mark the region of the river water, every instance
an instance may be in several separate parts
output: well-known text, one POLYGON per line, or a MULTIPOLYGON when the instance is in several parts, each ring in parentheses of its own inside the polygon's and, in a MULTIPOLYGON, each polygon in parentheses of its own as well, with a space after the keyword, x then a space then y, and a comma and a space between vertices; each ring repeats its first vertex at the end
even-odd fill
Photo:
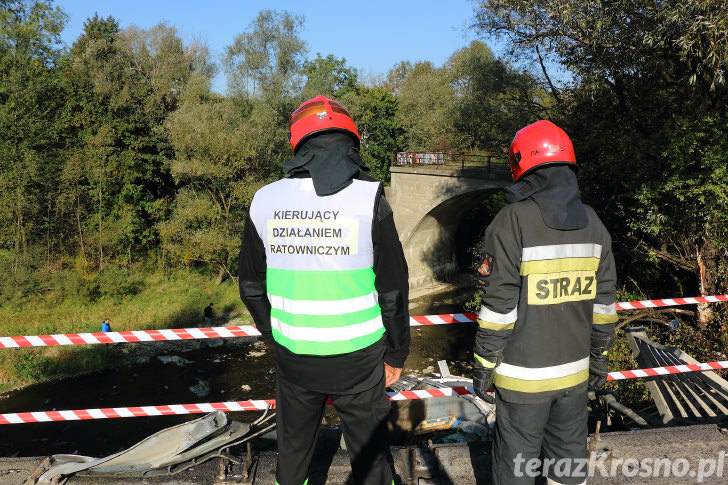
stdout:
MULTIPOLYGON (((31 386, 0 395, 0 413, 196 403, 274 398, 274 364, 272 352, 263 342, 251 337, 193 342, 195 348, 188 350, 184 341, 162 355, 152 356, 145 362, 31 386)), ((159 430, 201 415, 104 419, 0 425, 0 456, 35 456, 68 453, 99 457, 123 450, 159 430)), ((470 376, 475 323, 413 327, 411 352, 403 373, 429 377, 437 370, 437 361, 446 359, 452 374, 470 376)), ((464 312, 462 302, 471 297, 472 291, 451 288, 410 301, 410 315, 422 315, 464 312)), ((252 421, 259 413, 229 413, 230 420, 252 421)), ((158 345, 151 344, 116 344, 118 345, 158 345)))

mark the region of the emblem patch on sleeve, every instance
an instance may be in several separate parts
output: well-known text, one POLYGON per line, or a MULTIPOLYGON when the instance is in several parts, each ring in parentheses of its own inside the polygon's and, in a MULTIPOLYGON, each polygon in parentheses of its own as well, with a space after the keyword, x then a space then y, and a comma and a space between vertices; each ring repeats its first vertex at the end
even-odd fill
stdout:
POLYGON ((477 271, 480 275, 484 276, 488 276, 491 274, 493 265, 493 256, 487 253, 486 253, 483 261, 477 271))

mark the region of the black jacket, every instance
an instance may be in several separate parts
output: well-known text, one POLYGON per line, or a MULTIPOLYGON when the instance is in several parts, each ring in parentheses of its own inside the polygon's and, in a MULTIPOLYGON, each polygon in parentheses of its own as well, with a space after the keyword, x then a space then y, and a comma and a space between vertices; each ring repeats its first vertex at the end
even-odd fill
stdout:
POLYGON ((495 369, 495 386, 503 400, 518 403, 537 403, 574 388, 587 388, 591 340, 596 335, 612 336, 617 319, 615 302, 616 276, 610 236, 593 209, 581 203, 573 186, 558 188, 564 184, 576 184, 576 180, 567 167, 554 167, 538 170, 542 182, 537 185, 550 194, 572 194, 566 199, 554 195, 548 199, 538 197, 540 190, 524 192, 524 197, 515 199, 498 213, 486 230, 484 249, 485 253, 480 275, 486 286, 478 321, 475 350, 475 356, 493 363, 492 356, 502 354, 502 362, 495 369), (574 217, 561 217, 568 212, 574 217), (570 228, 559 230, 555 225, 570 228))

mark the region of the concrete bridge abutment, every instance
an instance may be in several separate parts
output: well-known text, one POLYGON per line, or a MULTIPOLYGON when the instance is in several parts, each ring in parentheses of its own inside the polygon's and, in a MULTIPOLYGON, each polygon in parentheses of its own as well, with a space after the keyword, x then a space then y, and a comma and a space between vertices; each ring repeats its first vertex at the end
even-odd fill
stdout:
POLYGON ((404 167, 392 166, 391 170, 391 186, 386 188, 386 196, 394 212, 394 219, 409 267, 409 283, 411 292, 445 281, 458 270, 456 247, 456 234, 465 217, 476 207, 503 187, 512 183, 510 172, 506 166, 484 167, 404 167))

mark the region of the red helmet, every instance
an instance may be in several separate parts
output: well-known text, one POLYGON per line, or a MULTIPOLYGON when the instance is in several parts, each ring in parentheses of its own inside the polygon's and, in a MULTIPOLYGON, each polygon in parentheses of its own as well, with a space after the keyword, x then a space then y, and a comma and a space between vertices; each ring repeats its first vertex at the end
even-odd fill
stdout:
POLYGON ((357 128, 346 109, 335 101, 320 95, 301 104, 298 109, 293 112, 289 124, 289 140, 295 153, 298 145, 312 134, 328 131, 341 131, 355 136, 358 144, 360 137, 357 128))
POLYGON ((510 148, 509 159, 513 180, 516 181, 526 174, 541 166, 555 164, 569 165, 576 169, 576 160, 572 142, 566 133, 552 122, 545 120, 540 120, 519 130, 512 141, 510 148))

